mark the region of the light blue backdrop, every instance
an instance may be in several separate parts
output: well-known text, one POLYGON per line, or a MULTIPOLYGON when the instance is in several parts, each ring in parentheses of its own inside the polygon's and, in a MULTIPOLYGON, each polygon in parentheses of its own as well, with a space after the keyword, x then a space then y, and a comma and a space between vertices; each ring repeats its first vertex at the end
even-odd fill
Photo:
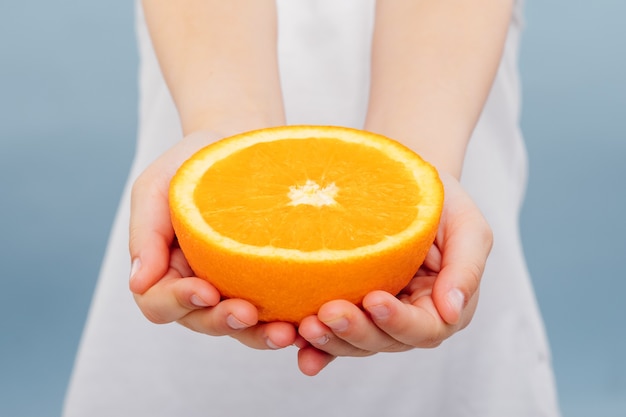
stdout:
POLYGON ((524 244, 553 350, 553 355, 565 416, 626 416, 626 298, 626 188, 626 26, 623 20, 626 4, 623 0, 602 0, 593 2, 550 0, 528 0, 527 5, 527 27, 522 59, 525 97, 523 116, 523 127, 528 144, 531 172, 526 204, 522 221, 524 244))
MULTIPOLYGON (((132 24, 132 6, 129 2, 35 1, 3 2, 0 6, 0 396, 0 417, 58 416, 113 214, 132 157, 136 115, 135 52, 132 24)), ((563 411, 566 417, 626 417, 626 301, 626 219, 626 25, 622 24, 626 9, 624 0, 571 1, 559 0, 529 0, 527 7, 527 27, 522 59, 525 94, 523 124, 528 144, 531 171, 527 202, 522 219, 524 243, 552 346, 563 411)))

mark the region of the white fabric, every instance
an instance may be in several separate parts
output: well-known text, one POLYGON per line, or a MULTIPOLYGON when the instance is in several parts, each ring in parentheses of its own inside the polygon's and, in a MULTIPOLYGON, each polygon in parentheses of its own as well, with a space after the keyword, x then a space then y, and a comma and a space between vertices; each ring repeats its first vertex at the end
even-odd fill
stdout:
MULTIPOLYGON (((549 351, 521 249, 518 227, 518 216, 526 182, 526 155, 519 129, 519 90, 517 68, 519 25, 519 6, 512 24, 502 64, 484 112, 469 147, 462 180, 487 217, 494 230, 495 243, 481 288, 481 301, 471 325, 436 349, 377 355, 366 358, 340 358, 314 378, 301 375, 296 367, 296 347, 277 351, 253 351, 228 338, 215 338, 193 333, 177 325, 153 325, 142 316, 128 291, 129 259, 127 251, 127 231, 129 211, 129 185, 125 190, 113 229, 66 400, 64 417, 133 416, 242 416, 246 415, 351 416, 504 416, 558 416, 549 351)), ((367 97, 369 49, 373 15, 373 0, 279 0, 281 74, 289 122, 362 126, 367 97)), ((137 22, 141 59, 140 77, 141 85, 140 128, 136 155, 128 185, 140 171, 181 137, 174 107, 161 77, 139 9, 137 22)))

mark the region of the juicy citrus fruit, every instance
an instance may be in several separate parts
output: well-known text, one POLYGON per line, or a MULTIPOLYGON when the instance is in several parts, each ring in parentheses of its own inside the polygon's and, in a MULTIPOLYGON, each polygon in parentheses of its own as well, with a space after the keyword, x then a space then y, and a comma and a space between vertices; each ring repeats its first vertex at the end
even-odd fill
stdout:
POLYGON ((194 273, 212 283, 224 297, 246 299, 258 307, 260 321, 287 321, 297 323, 307 315, 315 314, 323 303, 335 299, 346 299, 358 305, 367 292, 380 289, 396 294, 410 281, 422 263, 435 237, 443 202, 443 188, 435 169, 416 154, 396 141, 368 132, 348 128, 321 126, 288 126, 248 132, 224 139, 201 149, 181 166, 171 182, 169 198, 172 222, 180 246, 194 273))

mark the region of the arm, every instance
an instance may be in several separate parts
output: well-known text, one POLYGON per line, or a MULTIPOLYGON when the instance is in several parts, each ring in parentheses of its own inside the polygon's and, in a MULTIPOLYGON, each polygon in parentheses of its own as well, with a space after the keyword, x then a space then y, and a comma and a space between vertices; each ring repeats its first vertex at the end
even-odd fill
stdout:
POLYGON ((400 140, 417 151, 441 170, 448 172, 458 178, 461 172, 466 146, 483 107, 498 67, 511 15, 512 0, 448 1, 423 0, 419 1, 381 0, 377 2, 375 32, 373 40, 371 93, 366 128, 400 140))
POLYGON ((276 13, 274 2, 266 0, 188 0, 175 2, 164 0, 143 0, 144 12, 153 44, 167 84, 178 110, 185 134, 205 129, 231 132, 283 124, 284 116, 278 71, 276 13))
POLYGON ((129 245, 132 262, 130 288, 140 309, 149 320, 158 323, 177 322, 196 331, 213 335, 231 335, 249 346, 266 349, 288 346, 295 340, 295 328, 285 323, 257 324, 257 311, 251 304, 242 300, 221 300, 219 292, 203 279, 195 278, 175 241, 169 215, 167 196, 170 179, 181 164, 198 149, 225 136, 247 130, 285 123, 279 83, 276 52, 276 12, 273 2, 265 0, 183 0, 179 1, 145 0, 143 4, 147 23, 161 69, 180 116, 185 138, 149 166, 134 183, 131 198, 130 239, 129 245))
POLYGON ((372 78, 366 129, 400 140, 437 166, 445 186, 446 200, 436 241, 417 275, 398 297, 379 291, 368 294, 362 302, 365 312, 344 301, 334 301, 323 305, 316 317, 309 317, 301 323, 299 333, 310 345, 300 343, 299 366, 305 374, 314 375, 337 356, 365 356, 384 351, 389 352, 436 346, 469 323, 476 308, 479 285, 492 242, 491 230, 480 212, 458 183, 468 142, 489 92, 498 67, 510 19, 512 2, 503 0, 455 1, 423 0, 419 1, 379 0, 377 4, 372 56, 372 78))

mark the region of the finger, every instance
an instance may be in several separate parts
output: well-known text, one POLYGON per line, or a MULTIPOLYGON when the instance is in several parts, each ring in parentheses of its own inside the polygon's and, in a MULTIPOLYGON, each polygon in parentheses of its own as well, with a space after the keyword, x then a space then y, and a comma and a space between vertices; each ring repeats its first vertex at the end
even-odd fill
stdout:
POLYGON ((317 350, 324 352, 332 356, 366 356, 372 353, 364 350, 350 344, 334 333, 332 329, 319 320, 318 316, 309 316, 302 320, 298 328, 299 335, 303 338, 313 347, 317 350))
POLYGON ((213 308, 208 308, 200 310, 191 310, 185 315, 177 319, 178 323, 196 332, 214 336, 232 335, 257 324, 258 320, 258 314, 256 309, 252 304, 247 301, 239 299, 227 299, 215 304, 213 308))
POLYGON ((423 275, 428 274, 432 271, 439 271, 441 268, 441 262, 442 256, 440 251, 436 244, 432 244, 430 248, 422 265, 418 271, 417 270, 417 275, 423 275))
POLYGON ((444 320, 451 324, 457 324, 467 303, 478 290, 492 243, 491 230, 480 213, 475 209, 456 219, 453 223, 446 225, 444 232, 441 267, 433 288, 433 298, 439 312, 444 320))
POLYGON ((171 178, 182 163, 197 150, 209 143, 214 141, 219 137, 209 132, 200 132, 188 136, 166 152, 147 168, 134 182, 131 194, 131 210, 129 230, 129 248, 132 262, 130 288, 135 293, 142 294, 162 277, 167 270, 168 252, 174 238, 174 232, 170 220, 168 191, 171 178))
MULTIPOLYGON (((320 321, 330 328, 335 336, 338 336, 332 340, 340 339, 352 349, 358 349, 362 351, 357 355, 353 352, 349 352, 351 356, 362 356, 371 354, 374 352, 394 352, 407 350, 409 347, 395 339, 378 327, 371 319, 369 315, 355 305, 346 301, 333 301, 323 305, 320 309, 317 315, 320 321)), ((345 356, 349 353, 338 349, 330 350, 325 346, 323 350, 338 356, 345 356)), ((335 342, 338 348, 342 346, 335 342)))
POLYGON ((441 268, 438 272, 438 276, 433 289, 433 298, 436 306, 442 318, 449 324, 458 324, 462 316, 466 318, 471 315, 463 314, 463 310, 474 296, 478 290, 488 256, 492 246, 493 236, 490 228, 479 209, 456 181, 444 176, 443 180, 447 191, 447 197, 442 214, 440 227, 436 242, 441 254, 441 268))
MULTIPOLYGON (((385 291, 376 291, 366 295, 363 301, 363 308, 369 312, 375 324, 392 338, 405 345, 414 347, 427 348, 432 348, 437 346, 444 340, 454 333, 455 328, 442 320, 429 295, 423 295, 413 300, 407 299, 403 302, 385 291)), ((429 277, 419 277, 418 279, 425 278, 429 277)))
POLYGON ((384 352, 407 350, 408 346, 401 346, 372 323, 365 313, 359 309, 353 304, 346 301, 334 301, 324 305, 319 311, 317 316, 311 316, 306 318, 301 322, 298 330, 300 335, 313 347, 334 356, 344 356, 359 357, 368 356, 378 352, 384 352))
POLYGON ((335 359, 335 356, 331 355, 312 346, 305 346, 298 351, 298 367, 302 373, 308 376, 315 376, 330 363, 335 359))
POLYGON ((154 170, 148 170, 135 181, 131 194, 131 209, 129 229, 129 247, 132 265, 131 269, 130 288, 133 293, 142 294, 164 276, 168 268, 170 247, 174 238, 174 233, 170 219, 167 194, 167 185, 170 181, 159 177, 163 174, 154 174, 154 170))
POLYGON ((365 350, 351 344, 341 338, 345 334, 350 334, 350 319, 344 317, 333 317, 328 321, 335 326, 336 331, 324 323, 316 316, 304 317, 298 328, 298 333, 317 350, 321 351, 333 356, 367 356, 372 354, 372 352, 365 350))
POLYGON ((294 345, 297 339, 297 332, 294 324, 283 322, 272 322, 270 323, 261 323, 255 326, 246 329, 232 336, 241 342, 250 347, 258 349, 270 349, 275 350, 294 345))
POLYGON ((189 265, 181 249, 177 247, 178 248, 170 248, 170 266, 175 269, 183 277, 191 277, 195 276, 193 271, 189 265))
POLYGON ((193 277, 187 278, 181 278, 179 272, 172 267, 164 277, 142 294, 134 294, 135 300, 143 314, 151 321, 158 324, 169 323, 178 320, 193 311, 216 305, 220 300, 220 293, 205 280, 193 277))
POLYGON ((296 331, 294 325, 282 322, 258 323, 258 314, 256 308, 247 301, 239 299, 229 299, 221 302, 213 308, 193 311, 177 321, 182 325, 194 331, 214 336, 220 336, 229 335, 250 347, 257 349, 280 349, 294 344, 296 339, 296 331))

